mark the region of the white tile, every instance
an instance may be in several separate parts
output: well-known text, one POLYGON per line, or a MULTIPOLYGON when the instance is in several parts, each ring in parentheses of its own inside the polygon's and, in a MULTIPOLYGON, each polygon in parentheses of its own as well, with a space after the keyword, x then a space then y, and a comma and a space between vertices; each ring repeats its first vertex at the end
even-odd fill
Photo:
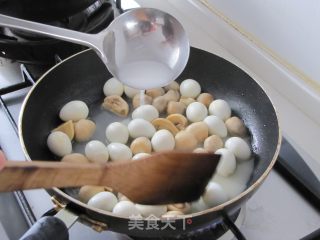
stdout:
POLYGON ((9 239, 5 230, 4 229, 2 224, 1 223, 0 221, 0 239, 3 240, 9 240, 9 239))

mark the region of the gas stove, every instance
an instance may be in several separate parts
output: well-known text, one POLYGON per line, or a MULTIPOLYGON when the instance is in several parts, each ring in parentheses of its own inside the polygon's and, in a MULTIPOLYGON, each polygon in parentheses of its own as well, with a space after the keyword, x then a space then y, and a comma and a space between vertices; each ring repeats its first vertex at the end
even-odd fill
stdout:
MULTIPOLYGON (((294 176, 294 168, 286 164, 292 159, 302 162, 301 166, 305 168, 306 175, 313 175, 304 164, 305 155, 301 161, 297 152, 292 148, 289 137, 280 154, 280 158, 274 169, 261 187, 232 220, 247 239, 296 239, 304 237, 318 228, 320 224, 319 205, 319 193, 315 187, 311 192, 306 181, 317 184, 317 179, 310 178, 299 181, 294 176)), ((36 80, 28 70, 30 67, 23 64, 19 61, 14 61, 0 57, 0 144, 8 159, 25 160, 17 134, 17 123, 22 101, 36 80)), ((6 235, 11 239, 18 239, 33 223, 54 206, 49 196, 45 190, 39 189, 4 194, 0 193, 0 238, 4 240, 6 235)), ((116 239, 120 240, 133 239, 128 236, 106 231, 99 233, 80 223, 76 223, 69 229, 70 239, 116 239)), ((190 36, 191 44, 209 51, 226 58, 238 65, 242 64, 214 41, 205 41, 203 36, 191 25, 186 28, 194 30, 194 35, 190 36)), ((233 234, 222 225, 218 236, 206 230, 206 235, 196 234, 182 239, 233 239, 233 234)), ((187 24, 188 20, 179 19, 182 23, 187 24)))
MULTIPOLYGON (((45 37, 41 35, 36 34, 14 29, 0 27, 0 57, 17 61, 17 62, 25 64, 35 79, 42 75, 45 71, 56 63, 58 57, 63 59, 75 53, 85 49, 85 47, 80 45, 45 37)), ((39 14, 34 9, 33 15, 24 16, 23 12, 11 15, 29 20, 33 20, 50 25, 77 31, 88 33, 96 33, 107 27, 114 18, 114 5, 112 1, 104 0, 91 1, 93 0, 86 2, 78 12, 68 11, 66 10, 64 15, 58 12, 56 14, 52 13, 46 17, 44 16, 36 18, 41 12, 38 8, 39 14)), ((10 3, 0 5, 0 13, 7 13, 10 3)), ((13 14, 13 10, 8 12, 13 14)), ((36 9, 39 7, 35 6, 33 7, 36 9)))

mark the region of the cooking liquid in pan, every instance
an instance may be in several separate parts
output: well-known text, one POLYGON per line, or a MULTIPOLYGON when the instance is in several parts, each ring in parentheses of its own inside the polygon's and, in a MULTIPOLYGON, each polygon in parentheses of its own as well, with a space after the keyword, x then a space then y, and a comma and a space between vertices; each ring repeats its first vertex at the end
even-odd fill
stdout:
POLYGON ((253 159, 250 159, 250 160, 242 162, 237 162, 237 167, 233 175, 226 177, 220 176, 222 175, 215 174, 212 179, 215 182, 220 184, 225 191, 229 198, 230 199, 236 196, 246 189, 247 185, 253 171, 254 163, 253 159))
MULTIPOLYGON (((249 180, 252 174, 255 160, 251 159, 243 162, 237 162, 237 167, 234 174, 228 177, 224 177, 214 173, 212 180, 218 183, 222 186, 226 193, 229 199, 233 198, 246 189, 249 180)), ((133 106, 130 104, 132 100, 125 97, 123 98, 128 102, 130 107, 130 111, 127 118, 120 117, 114 114, 104 110, 102 110, 101 106, 102 98, 101 102, 97 102, 89 106, 90 112, 89 118, 96 123, 97 128, 94 134, 91 139, 94 140, 98 140, 108 145, 110 142, 106 139, 105 130, 108 125, 114 122, 120 122, 126 125, 131 121, 131 117, 133 106)), ((73 142, 73 153, 80 153, 84 154, 85 146, 87 142, 83 143, 73 142)), ((73 197, 78 198, 78 190, 73 188, 69 188, 65 191, 73 197)), ((144 96, 144 90, 140 90, 140 96, 144 96)), ((130 139, 126 145, 130 147, 131 142, 130 139)), ((166 117, 166 114, 161 114, 160 117, 166 117)), ((251 140, 245 139, 249 142, 251 140)), ((140 103, 142 106, 143 102, 140 103)))

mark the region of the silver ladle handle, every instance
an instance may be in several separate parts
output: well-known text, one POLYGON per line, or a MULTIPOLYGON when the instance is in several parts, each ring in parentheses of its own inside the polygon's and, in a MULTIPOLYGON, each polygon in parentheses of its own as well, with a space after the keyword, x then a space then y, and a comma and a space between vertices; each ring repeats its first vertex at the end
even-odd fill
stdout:
POLYGON ((79 32, 72 30, 61 28, 49 25, 39 23, 20 19, 0 14, 0 26, 17 29, 21 30, 35 33, 51 37, 57 39, 66 41, 71 42, 82 45, 92 48, 99 53, 102 54, 100 49, 95 46, 101 45, 101 43, 99 34, 90 34, 79 32))

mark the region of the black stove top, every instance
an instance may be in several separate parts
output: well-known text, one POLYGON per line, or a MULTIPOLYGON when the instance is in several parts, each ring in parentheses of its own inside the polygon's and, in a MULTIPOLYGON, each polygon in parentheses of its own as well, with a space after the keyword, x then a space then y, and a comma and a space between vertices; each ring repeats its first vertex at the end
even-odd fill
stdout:
MULTIPOLYGON (((9 59, 23 63, 30 67, 29 70, 35 78, 37 78, 48 69, 56 63, 57 57, 63 59, 80 51, 85 49, 85 47, 76 44, 50 38, 28 32, 0 27, 0 57, 9 59)), ((46 19, 39 17, 39 22, 51 25, 87 33, 96 33, 106 28, 114 18, 114 6, 112 2, 107 0, 96 0, 95 2, 87 1, 88 6, 80 11, 72 15, 64 16, 61 18, 55 19, 50 16, 46 19)), ((0 0, 0 13, 7 13, 3 3, 0 0)), ((56 17, 60 17, 59 13, 56 17)), ((18 14, 11 14, 14 16, 18 14)))

